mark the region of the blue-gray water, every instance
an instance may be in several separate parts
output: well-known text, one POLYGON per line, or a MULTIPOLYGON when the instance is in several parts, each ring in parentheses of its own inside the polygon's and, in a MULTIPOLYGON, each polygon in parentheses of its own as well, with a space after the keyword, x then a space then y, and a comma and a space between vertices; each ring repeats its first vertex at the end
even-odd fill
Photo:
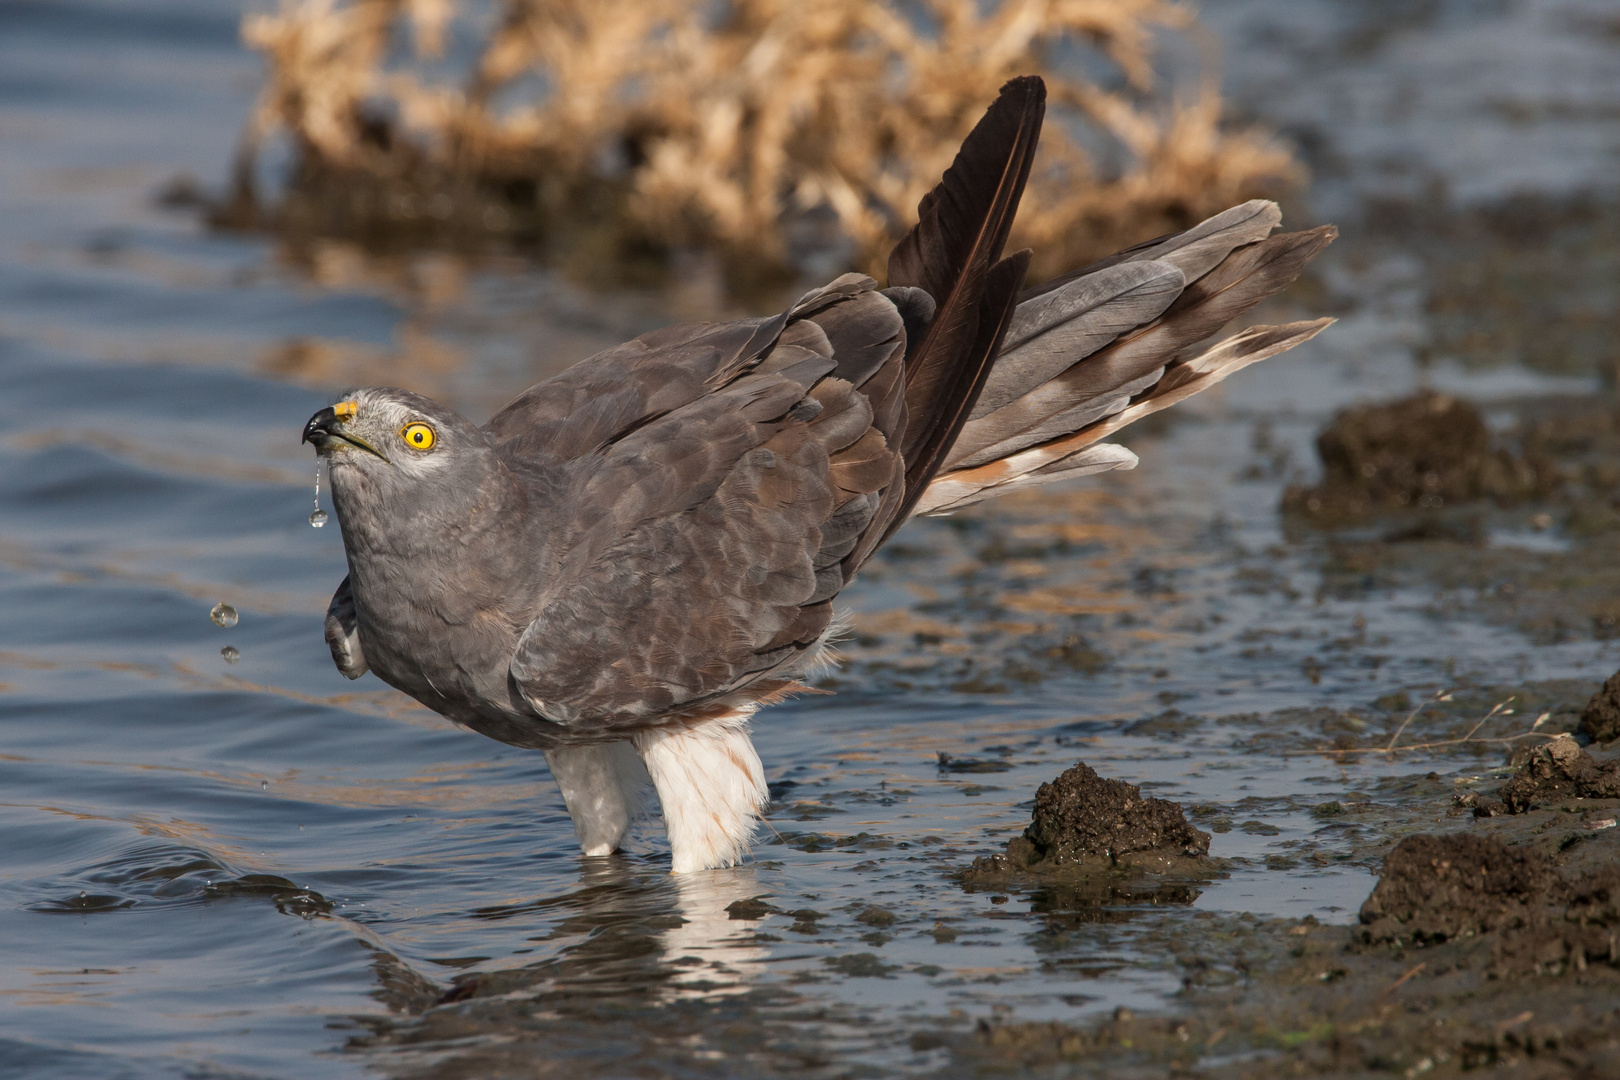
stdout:
MULTIPOLYGON (((766 713, 756 737, 778 800, 751 866, 671 879, 656 822, 623 859, 583 861, 541 757, 459 731, 368 677, 351 685, 331 668, 320 619, 344 565, 336 525, 310 528, 313 456, 296 441, 303 421, 342 384, 389 381, 444 397, 480 417, 528 383, 644 328, 709 311, 702 285, 664 295, 594 295, 518 260, 374 259, 335 243, 291 259, 266 238, 217 234, 152 197, 177 172, 221 183, 260 71, 237 43, 237 7, 205 0, 11 1, 0 18, 0 1077, 458 1075, 455 1057, 518 1042, 573 1075, 624 1075, 638 1059, 686 1075, 909 1073, 945 1065, 908 1032, 995 1015, 1076 1020, 1119 1005, 1170 1010, 1180 977, 1154 933, 1208 911, 1352 918, 1372 879, 1306 808, 1433 765, 1417 758, 1349 765, 1265 753, 1265 727, 1207 724, 1177 738, 1129 724, 1167 709, 1219 718, 1321 705, 1356 709, 1393 690, 1427 691, 1450 682, 1602 678, 1620 662, 1620 648, 1579 634, 1543 645, 1426 586, 1324 589, 1318 541, 1284 536, 1275 508, 1288 470, 1310 468, 1310 435, 1339 404, 1410 388, 1423 327, 1422 267, 1395 246, 1330 250, 1315 288, 1269 313, 1301 318, 1326 301, 1345 318, 1324 337, 1133 439, 1140 470, 911 528, 846 597, 858 629, 838 696, 805 698, 766 713), (1256 825, 1216 834, 1213 853, 1240 861, 1189 906, 1142 906, 1053 933, 1035 898, 964 892, 947 874, 1024 826, 1035 786, 1082 757, 1104 772, 1256 825), (437 997, 478 972, 514 973, 513 1018, 390 1039, 437 997), (726 905, 752 896, 818 916, 731 920, 726 905), (1006 763, 1002 772, 940 772, 938 752, 1006 763), (207 617, 220 600, 242 613, 228 630, 207 617), (869 904, 892 911, 892 926, 855 921, 869 904), (726 1025, 770 1033, 764 1049, 726 1025)), ((1576 19, 1603 5, 1505 3, 1391 24, 1353 48, 1344 4, 1209 4, 1239 107, 1296 133, 1314 115, 1345 161, 1319 150, 1317 206, 1338 215, 1437 175, 1481 200, 1541 183, 1555 197, 1600 185, 1620 154, 1620 48, 1576 19), (1499 105, 1515 89, 1589 109, 1536 122, 1499 105), (1500 90, 1465 60, 1514 54, 1523 70, 1500 90), (1503 150, 1517 129, 1549 160, 1538 172, 1503 150), (1426 85, 1425 48, 1452 63, 1426 85), (1380 88, 1402 77, 1417 87, 1397 103, 1380 88)), ((1420 377, 1485 398, 1597 385, 1510 368, 1475 373, 1441 364, 1420 377)))

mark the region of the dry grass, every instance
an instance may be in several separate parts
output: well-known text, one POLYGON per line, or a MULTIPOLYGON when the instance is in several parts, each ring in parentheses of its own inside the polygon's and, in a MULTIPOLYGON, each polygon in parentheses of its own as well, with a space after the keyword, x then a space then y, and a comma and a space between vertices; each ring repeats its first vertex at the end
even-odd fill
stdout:
POLYGON ((1471 744, 1498 744, 1510 747, 1527 738, 1555 739, 1568 736, 1564 733, 1539 731, 1540 726, 1551 719, 1551 712, 1541 712, 1525 731, 1505 735, 1483 736, 1478 733, 1492 719, 1514 715, 1514 710, 1507 707, 1515 700, 1512 696, 1497 703, 1462 736, 1397 745, 1400 738, 1416 718, 1430 707, 1452 699, 1452 692, 1443 690, 1410 711, 1384 747, 1320 748, 1283 752, 1283 756, 1338 756, 1368 754, 1396 755, 1402 753, 1446 748, 1471 744))
POLYGON ((490 10, 462 0, 285 0, 279 14, 248 17, 243 37, 268 60, 268 80, 244 137, 236 201, 227 218, 322 234, 550 237, 610 218, 617 249, 714 245, 746 265, 783 267, 830 243, 848 263, 872 270, 914 219, 916 203, 949 163, 956 147, 1007 77, 1037 71, 1049 81, 1051 108, 1042 149, 1012 243, 1037 249, 1036 277, 1050 275, 1122 244, 1180 227, 1247 197, 1276 193, 1301 178, 1291 156, 1254 131, 1223 132, 1208 35, 1178 0, 913 0, 735 0, 722 6, 675 0, 505 0, 490 10), (280 131, 292 140, 294 166, 279 207, 264 210, 250 181, 265 140, 280 131), (1180 101, 1154 65, 1162 34, 1203 47, 1204 82, 1180 101))

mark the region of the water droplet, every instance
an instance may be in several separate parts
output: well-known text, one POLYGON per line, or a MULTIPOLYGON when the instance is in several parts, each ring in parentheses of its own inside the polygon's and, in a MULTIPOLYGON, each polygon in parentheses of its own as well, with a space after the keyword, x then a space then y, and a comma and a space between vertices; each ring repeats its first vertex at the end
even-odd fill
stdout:
POLYGON ((87 898, 87 892, 82 889, 79 894, 79 898, 87 898))
POLYGON ((230 664, 234 664, 240 659, 240 652, 236 647, 228 645, 221 649, 221 656, 225 663, 230 664))
POLYGON ((320 493, 320 473, 321 463, 317 459, 314 486, 313 509, 308 518, 310 525, 315 528, 322 528, 328 519, 328 514, 321 508, 319 499, 320 493))
POLYGON ((261 780, 261 790, 268 790, 268 780, 261 780))
POLYGON ((210 618, 216 625, 227 628, 235 626, 240 618, 236 609, 228 604, 221 602, 215 605, 209 612, 210 618))

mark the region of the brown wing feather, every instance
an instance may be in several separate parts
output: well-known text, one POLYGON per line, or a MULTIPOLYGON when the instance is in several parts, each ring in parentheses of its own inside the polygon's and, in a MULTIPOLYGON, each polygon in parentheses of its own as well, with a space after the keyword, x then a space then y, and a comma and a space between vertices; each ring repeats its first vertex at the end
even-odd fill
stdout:
MULTIPOLYGON (((843 559, 868 532, 900 459, 879 423, 878 407, 891 421, 905 345, 901 315, 869 279, 850 276, 800 303, 774 342, 746 364, 718 356, 705 362, 739 371, 731 380, 561 466, 570 475, 557 517, 570 523, 566 535, 551 546, 555 558, 533 622, 520 640, 510 671, 518 691, 548 717, 568 724, 591 723, 609 733, 749 689, 776 685, 826 633, 832 617, 829 600, 848 579, 843 559)), ((637 385, 642 371, 672 365, 656 351, 597 359, 593 381, 637 385)), ((687 337, 668 344, 693 373, 687 385, 704 380, 701 364, 686 356, 687 337)), ((516 437, 502 446, 509 460, 530 444, 516 437)), ((575 447, 591 441, 564 431, 561 443, 575 447)))
MULTIPOLYGON (((781 688, 832 625, 831 599, 918 502, 966 426, 999 452, 1021 433, 1111 387, 1116 391, 1171 364, 1173 386, 1154 405, 1250 360, 1247 342, 1174 371, 1185 349, 1289 279, 1327 236, 1278 237, 1232 250, 1233 244, 1270 230, 1275 211, 1255 203, 1137 251, 1199 276, 1160 316, 1037 389, 968 423, 1016 308, 1030 253, 1000 256, 1030 168, 1044 108, 1044 86, 1032 77, 1011 81, 967 140, 950 171, 919 207, 921 221, 890 258, 891 287, 880 294, 871 279, 847 274, 774 319, 666 331, 609 352, 526 394, 490 423, 510 468, 533 481, 533 497, 557 503, 543 587, 509 669, 516 691, 553 721, 591 725, 604 736, 781 688)), ((1123 464, 1125 451, 1071 451, 1033 465, 1053 474, 1123 464)), ((1294 331, 1264 347, 1282 349, 1304 332, 1294 331)), ((988 477, 957 501, 1002 481, 988 477)))

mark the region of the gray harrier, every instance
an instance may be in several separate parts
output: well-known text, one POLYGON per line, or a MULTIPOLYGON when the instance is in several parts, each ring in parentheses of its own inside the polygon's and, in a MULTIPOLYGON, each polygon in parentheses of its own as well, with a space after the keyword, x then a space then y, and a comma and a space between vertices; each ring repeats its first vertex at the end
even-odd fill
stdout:
POLYGON ((311 418, 303 434, 327 459, 350 572, 331 602, 325 632, 338 668, 353 679, 369 671, 447 717, 503 742, 544 750, 588 856, 614 852, 636 815, 649 776, 661 802, 676 873, 734 864, 743 855, 768 791, 747 727, 756 710, 801 688, 838 624, 832 602, 877 548, 914 515, 946 513, 1027 486, 1135 465, 1132 452, 1101 440, 1124 426, 1316 335, 1331 319, 1249 329, 1205 346, 1220 328, 1295 278, 1335 230, 1271 235, 1281 216, 1272 202, 1246 202, 1179 234, 1157 239, 1022 292, 1029 251, 1001 254, 1033 159, 1044 110, 1044 84, 1029 76, 1008 82, 919 210, 920 221, 890 254, 886 289, 858 273, 841 277, 773 317, 665 328, 601 353, 526 391, 482 427, 422 396, 392 388, 361 388, 311 418))

